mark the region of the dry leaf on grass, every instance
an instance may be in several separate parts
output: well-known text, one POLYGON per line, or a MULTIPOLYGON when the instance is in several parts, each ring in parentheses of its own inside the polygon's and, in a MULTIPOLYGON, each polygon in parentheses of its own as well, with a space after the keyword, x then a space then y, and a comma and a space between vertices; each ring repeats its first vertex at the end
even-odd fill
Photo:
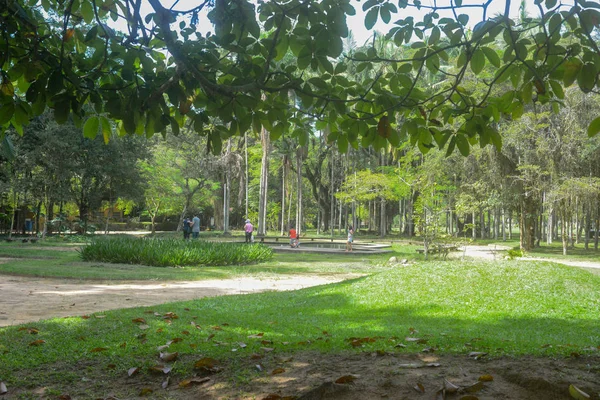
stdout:
POLYGON ((346 375, 339 378, 334 382, 337 384, 346 384, 354 382, 358 377, 358 375, 346 375))
POLYGON ((425 393, 425 389, 423 385, 421 383, 417 383, 413 388, 418 392, 421 393, 425 393))
POLYGON ((150 368, 149 366, 148 371, 155 374, 160 374, 160 373, 164 374, 168 374, 172 369, 171 367, 162 365, 156 365, 151 367, 150 368))
POLYGON ((131 322, 145 324, 146 322, 144 318, 136 318, 131 320, 133 321, 131 322))
POLYGON ((274 349, 273 348, 261 347, 260 349, 265 352, 272 352, 274 349))
POLYGON ((67 394, 65 394, 58 396, 57 399, 60 400, 71 400, 72 398, 71 396, 67 394))
POLYGON ((207 377, 202 378, 194 377, 195 378, 186 379, 182 381, 179 383, 179 387, 184 388, 189 387, 193 385, 199 385, 210 381, 211 379, 207 377))
POLYGON ((142 330, 146 330, 150 328, 149 325, 145 324, 140 324, 142 325, 138 325, 138 328, 142 330))
POLYGON ((108 348, 104 347, 97 347, 92 349, 89 351, 93 353, 99 352, 102 352, 108 350, 108 348))
POLYGON ((446 393, 456 393, 459 391, 460 387, 454 384, 446 379, 444 379, 443 384, 443 388, 446 393))
POLYGON ((484 387, 484 385, 482 381, 479 381, 465 388, 464 390, 469 393, 474 393, 479 391, 483 389, 484 387))
POLYGON ((194 365, 194 369, 197 369, 207 373, 214 373, 220 371, 220 369, 217 365, 218 361, 214 359, 209 357, 205 357, 197 361, 194 365))
POLYGON ((271 375, 275 375, 280 374, 285 372, 285 369, 283 368, 278 368, 274 369, 271 373, 271 375))
POLYGON ((476 360, 483 357, 487 355, 487 353, 483 352, 470 352, 468 355, 468 357, 473 358, 476 360))
POLYGON ((128 376, 130 377, 138 373, 140 369, 138 368, 140 367, 133 367, 128 370, 128 376))
POLYGON ((168 352, 163 353, 161 352, 159 356, 161 360, 168 362, 173 361, 175 361, 177 358, 179 353, 178 352, 170 353, 166 353, 168 352))
POLYGON ((30 343, 29 342, 29 346, 39 346, 45 343, 45 341, 43 340, 37 340, 35 341, 34 341, 30 343))
POLYGON ((146 396, 154 392, 153 391, 151 388, 142 388, 139 394, 139 396, 146 396))
POLYGON ((401 368, 409 368, 413 369, 422 368, 433 368, 438 367, 442 364, 438 363, 408 363, 406 364, 399 364, 398 367, 401 368))
POLYGON ((487 374, 479 377, 478 380, 484 382, 490 382, 494 380, 493 376, 488 374, 487 374))
POLYGON ((165 381, 162 382, 161 386, 164 390, 165 389, 169 386, 170 381, 170 377, 167 377, 165 381))
POLYGON ((174 343, 178 343, 183 341, 183 338, 176 337, 176 338, 171 339, 171 341, 169 342, 174 343))
POLYGON ((249 334, 248 338, 262 338, 264 334, 262 331, 261 333, 250 335, 249 334))
POLYGON ((7 387, 4 382, 0 382, 0 395, 6 394, 8 392, 7 387))

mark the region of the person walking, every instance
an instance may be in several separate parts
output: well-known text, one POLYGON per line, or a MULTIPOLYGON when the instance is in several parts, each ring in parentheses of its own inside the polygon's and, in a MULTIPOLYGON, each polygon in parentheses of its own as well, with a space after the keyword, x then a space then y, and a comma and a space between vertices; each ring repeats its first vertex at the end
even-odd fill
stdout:
POLYGON ((346 252, 351 251, 352 251, 353 236, 354 232, 353 227, 351 226, 348 227, 348 232, 346 248, 346 252))
POLYGON ((183 221, 183 228, 182 226, 184 240, 189 240, 190 236, 191 228, 191 220, 188 218, 190 217, 185 217, 183 221))
POLYGON ((245 243, 250 243, 252 242, 253 226, 248 218, 245 222, 244 230, 245 232, 245 243))
POLYGON ((198 215, 195 215, 192 220, 192 237, 193 239, 197 239, 199 237, 200 227, 200 217, 199 219, 198 215))

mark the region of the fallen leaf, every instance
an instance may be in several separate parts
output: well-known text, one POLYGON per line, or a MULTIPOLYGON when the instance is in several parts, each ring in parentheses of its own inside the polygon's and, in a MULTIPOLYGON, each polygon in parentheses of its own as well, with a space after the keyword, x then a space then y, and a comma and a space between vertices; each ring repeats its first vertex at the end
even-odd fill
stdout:
POLYGON ((7 387, 4 382, 0 382, 0 395, 6 394, 8 392, 7 387))
POLYGON ((237 344, 241 347, 239 348, 246 348, 247 346, 245 343, 241 342, 240 342, 237 344))
POLYGON ((39 346, 45 343, 45 341, 43 340, 37 340, 35 341, 34 341, 30 343, 29 342, 29 346, 39 346))
POLYGON ((160 353, 159 357, 160 357, 161 360, 168 362, 174 361, 176 360, 178 356, 178 352, 170 353, 164 352, 166 353, 160 353))
POLYGON ((166 345, 158 346, 157 349, 160 353, 161 352, 166 349, 171 345, 169 344, 164 344, 166 345))
POLYGON ((89 351, 93 353, 97 352, 100 352, 108 350, 108 348, 104 347, 97 347, 92 349, 89 351))
POLYGON ((196 349, 198 345, 196 344, 190 344, 189 346, 191 347, 189 348, 196 349))
POLYGON ((268 395, 262 398, 262 400, 280 400, 283 398, 280 395, 276 394, 268 394, 268 395))
POLYGON ((210 341, 211 339, 215 337, 215 334, 211 334, 207 337, 206 341, 210 341))
POLYGON ((494 380, 493 376, 487 374, 479 377, 478 380, 484 382, 490 382, 494 380))
POLYGON ((84 319, 88 319, 91 317, 88 315, 82 315, 81 318, 84 319))
POLYGON ((156 333, 162 333, 163 332, 163 328, 160 328, 156 330, 156 333))
POLYGON ((476 360, 487 355, 487 353, 483 352, 470 352, 468 355, 468 357, 473 358, 476 360))
POLYGON ((190 311, 190 309, 188 308, 184 308, 185 311, 190 311))
POLYGON ((260 364, 256 364, 255 366, 258 371, 261 372, 263 371, 263 366, 260 364))
POLYGON ((413 388, 418 392, 421 393, 425 393, 425 389, 423 385, 421 383, 417 383, 413 388))
POLYGON ((119 347, 122 348, 126 348, 127 346, 127 342, 124 342, 120 344, 119 347))
POLYGON ((587 393, 583 392, 583 391, 572 384, 569 387, 569 392, 571 396, 572 397, 577 400, 586 400, 592 398, 587 393))
POLYGON ((177 319, 179 318, 178 315, 172 312, 169 312, 165 314, 164 313, 163 318, 173 319, 177 319))
POLYGON ((466 395, 461 397, 460 396, 459 400, 478 400, 480 399, 476 396, 472 395, 466 395))
POLYGON ((136 318, 131 320, 133 321, 131 322, 145 324, 146 322, 144 318, 136 318))
POLYGON ((263 340, 262 339, 261 344, 266 345, 274 343, 270 340, 263 340))
POLYGON ((484 387, 484 385, 482 381, 479 381, 465 388, 465 391, 469 393, 474 393, 479 391, 483 389, 484 387))
POLYGON ((436 363, 408 363, 406 364, 399 364, 398 367, 401 368, 414 368, 412 369, 421 368, 429 368, 438 367, 442 364, 436 363))
POLYGON ((185 335, 189 335, 191 333, 189 331, 185 330, 181 332, 181 333, 185 335))
POLYGON ((162 365, 154 365, 156 366, 149 367, 148 370, 149 372, 157 374, 163 373, 164 374, 168 374, 172 369, 171 367, 162 365))
POLYGON ((179 387, 186 388, 184 387, 189 387, 193 385, 197 385, 205 383, 210 381, 211 379, 207 377, 202 378, 198 378, 197 377, 193 378, 184 380, 179 383, 179 387))
POLYGON ((406 348, 407 346, 401 343, 398 344, 393 347, 398 348, 406 348))
POLYGON ((95 318, 99 319, 106 318, 106 315, 95 315, 95 318))
POLYGON ((142 330, 146 330, 149 329, 149 325, 145 324, 140 324, 142 325, 138 325, 138 328, 142 330))
POLYGON ((225 326, 229 326, 229 324, 227 323, 223 323, 220 325, 227 327, 225 326))
POLYGON ((197 361, 194 365, 194 369, 198 369, 204 371, 204 372, 213 373, 217 372, 221 369, 217 366, 218 362, 218 361, 214 359, 209 357, 205 357, 197 361))
POLYGON ((128 376, 130 377, 138 373, 139 372, 139 368, 137 367, 133 367, 128 370, 128 376))
POLYGON ((165 381, 162 382, 161 386, 164 390, 165 389, 169 386, 170 378, 171 377, 167 377, 165 381))
POLYGON ((28 328, 28 333, 34 335, 39 333, 39 330, 35 328, 28 328))
POLYGON ((445 392, 450 393, 457 393, 460 388, 460 387, 454 384, 446 379, 444 379, 443 386, 445 392))
POLYGON ((142 388, 139 394, 139 396, 146 396, 154 392, 153 391, 151 388, 142 388))
POLYGON ((148 310, 143 313, 150 314, 154 314, 154 311, 152 310, 148 310))
POLYGON ((285 369, 283 368, 277 368, 275 369, 271 372, 271 376, 272 375, 280 374, 285 372, 285 369))
POLYGON ((411 337, 407 337, 406 336, 405 341, 409 342, 413 342, 419 344, 425 344, 429 341, 427 339, 411 337))
POLYGON ((58 396, 57 399, 60 400, 70 400, 72 399, 70 395, 66 394, 65 394, 58 396))
POLYGON ((265 352, 272 352, 274 349, 273 348, 261 347, 260 349, 265 352))
POLYGON ((335 383, 340 384, 346 384, 354 382, 357 378, 357 376, 355 375, 346 375, 339 378, 335 381, 335 383))
POLYGON ((116 364, 108 364, 107 367, 107 369, 114 369, 116 368, 116 364))
POLYGON ((171 339, 171 342, 174 343, 178 343, 183 341, 183 338, 180 338, 179 337, 171 339))
POLYGON ((211 329, 218 331, 222 331, 223 329, 222 327, 218 326, 212 326, 211 329))
POLYGON ((261 333, 250 335, 249 334, 248 338, 262 338, 264 334, 264 333, 261 332, 261 333))
POLYGON ((259 359, 263 358, 263 355, 255 353, 254 352, 251 356, 251 359, 259 359))

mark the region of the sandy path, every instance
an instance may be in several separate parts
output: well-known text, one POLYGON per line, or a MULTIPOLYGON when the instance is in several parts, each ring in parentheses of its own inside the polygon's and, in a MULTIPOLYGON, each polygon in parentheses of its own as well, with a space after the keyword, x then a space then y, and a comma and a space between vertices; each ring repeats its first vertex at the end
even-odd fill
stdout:
POLYGON ((91 283, 87 281, 11 276, 0 276, 0 327, 37 321, 43 319, 79 315, 113 309, 155 305, 168 302, 222 295, 251 293, 272 290, 279 291, 292 290, 340 281, 348 277, 335 277, 298 276, 264 279, 246 277, 224 280, 213 280, 182 282, 167 282, 129 281, 125 283, 91 283))
MULTIPOLYGON (((511 247, 503 246, 466 246, 464 253, 465 257, 481 258, 489 260, 502 259, 502 255, 498 254, 498 252, 509 249, 511 247)), ((553 262, 569 266, 594 269, 600 269, 600 262, 575 260, 571 259, 552 258, 530 257, 524 257, 519 260, 532 261, 544 261, 553 262)), ((462 257, 463 251, 455 253, 455 257, 462 257)))

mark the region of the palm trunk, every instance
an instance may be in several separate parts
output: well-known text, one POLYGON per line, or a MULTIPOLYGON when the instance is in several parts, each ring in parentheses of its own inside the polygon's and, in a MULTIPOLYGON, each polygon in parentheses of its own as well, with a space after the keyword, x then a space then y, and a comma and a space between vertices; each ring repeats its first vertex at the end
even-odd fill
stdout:
POLYGON ((269 166, 270 144, 270 140, 269 133, 263 128, 261 132, 261 143, 263 148, 262 157, 261 171, 259 195, 259 204, 258 227, 258 236, 266 236, 266 213, 267 203, 268 181, 269 166))

